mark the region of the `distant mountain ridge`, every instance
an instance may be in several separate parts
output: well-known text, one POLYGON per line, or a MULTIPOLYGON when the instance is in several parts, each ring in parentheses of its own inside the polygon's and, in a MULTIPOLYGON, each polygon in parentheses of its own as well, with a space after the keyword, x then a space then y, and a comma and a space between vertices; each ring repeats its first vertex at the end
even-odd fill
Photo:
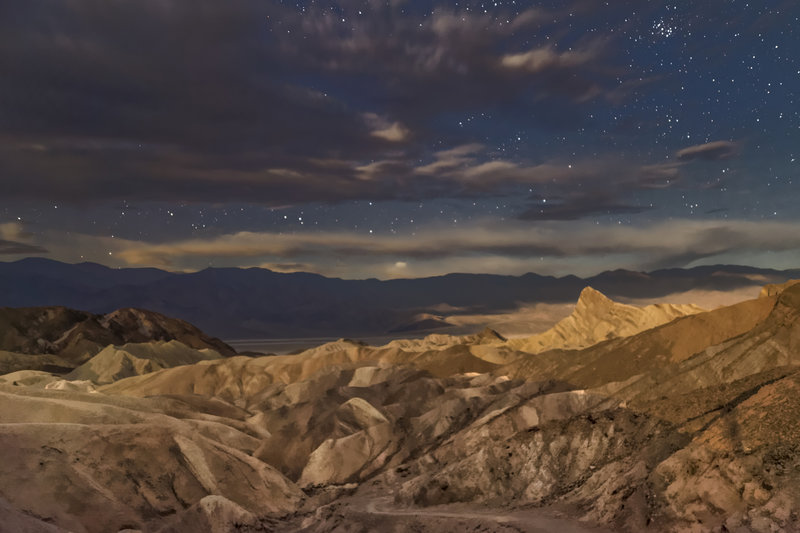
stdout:
POLYGON ((347 280, 306 273, 278 273, 258 268, 211 268, 192 273, 173 273, 151 268, 114 269, 91 263, 68 264, 41 258, 30 258, 15 262, 0 263, 0 306, 21 307, 59 305, 96 313, 105 313, 124 307, 147 309, 188 321, 212 335, 224 338, 278 338, 328 335, 337 337, 383 334, 411 322, 421 313, 437 314, 443 303, 465 313, 502 311, 519 302, 574 302, 585 287, 591 286, 612 298, 654 298, 691 289, 728 290, 769 283, 780 283, 800 275, 800 269, 783 271, 736 266, 707 266, 688 269, 670 269, 644 273, 621 270, 610 271, 585 279, 574 276, 554 277, 529 273, 521 276, 477 274, 453 274, 426 278, 385 280, 347 280))

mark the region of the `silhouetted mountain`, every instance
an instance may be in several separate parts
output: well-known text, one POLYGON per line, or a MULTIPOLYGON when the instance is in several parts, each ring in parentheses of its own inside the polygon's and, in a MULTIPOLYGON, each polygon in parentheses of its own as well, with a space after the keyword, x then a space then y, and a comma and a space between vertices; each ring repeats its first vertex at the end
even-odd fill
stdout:
POLYGON ((604 293, 615 297, 642 298, 657 298, 671 293, 682 292, 695 289, 724 291, 736 289, 747 285, 768 283, 774 279, 787 280, 800 275, 800 269, 784 270, 764 269, 733 265, 714 265, 682 269, 678 268, 657 270, 649 273, 636 272, 622 269, 604 272, 587 280, 591 286, 604 293))
POLYGON ((611 297, 657 297, 692 289, 725 290, 777 282, 800 276, 800 270, 782 271, 733 266, 717 266, 663 270, 647 273, 618 270, 583 279, 574 276, 556 277, 535 275, 509 276, 478 274, 456 274, 418 279, 378 280, 346 280, 305 273, 278 273, 258 268, 211 268, 193 273, 172 273, 150 268, 114 269, 91 263, 67 264, 45 259, 27 259, 17 262, 0 264, 0 305, 14 307, 62 305, 95 313, 105 313, 124 307, 148 309, 185 320, 216 336, 228 338, 379 335, 413 322, 420 313, 440 314, 442 304, 456 309, 449 314, 488 313, 513 310, 516 304, 534 302, 574 302, 583 288, 590 285, 611 297))

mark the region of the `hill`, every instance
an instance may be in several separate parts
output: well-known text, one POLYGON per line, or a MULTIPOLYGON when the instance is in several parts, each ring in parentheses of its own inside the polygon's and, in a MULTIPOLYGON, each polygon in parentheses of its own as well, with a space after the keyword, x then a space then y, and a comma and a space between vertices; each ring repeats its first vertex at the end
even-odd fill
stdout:
POLYGON ((129 308, 119 309, 103 315, 61 307, 35 307, 31 308, 0 308, 0 351, 37 356, 50 353, 58 358, 38 358, 51 365, 76 366, 83 363, 109 345, 154 341, 177 340, 190 347, 200 349, 210 348, 225 356, 234 355, 235 351, 223 342, 207 335, 194 326, 182 320, 171 318, 155 312, 129 308))

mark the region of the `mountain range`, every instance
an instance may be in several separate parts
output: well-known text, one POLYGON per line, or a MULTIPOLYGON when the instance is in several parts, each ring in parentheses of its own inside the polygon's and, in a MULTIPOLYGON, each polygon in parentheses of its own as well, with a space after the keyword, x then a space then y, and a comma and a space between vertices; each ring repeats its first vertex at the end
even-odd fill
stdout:
POLYGON ((585 287, 590 286, 615 299, 649 298, 655 299, 690 290, 725 291, 779 282, 800 276, 800 270, 783 271, 724 265, 662 270, 646 273, 622 270, 610 271, 584 279, 575 276, 553 277, 529 273, 521 276, 474 274, 451 274, 432 278, 380 280, 346 280, 305 273, 278 273, 259 268, 211 268, 191 273, 177 273, 148 268, 114 269, 91 263, 68 264, 40 258, 28 258, 20 261, 0 264, 0 306, 21 307, 58 305, 100 314, 127 307, 151 310, 190 322, 213 336, 229 339, 305 337, 376 336, 401 331, 405 334, 450 326, 447 316, 510 312, 525 304, 574 302, 585 287))

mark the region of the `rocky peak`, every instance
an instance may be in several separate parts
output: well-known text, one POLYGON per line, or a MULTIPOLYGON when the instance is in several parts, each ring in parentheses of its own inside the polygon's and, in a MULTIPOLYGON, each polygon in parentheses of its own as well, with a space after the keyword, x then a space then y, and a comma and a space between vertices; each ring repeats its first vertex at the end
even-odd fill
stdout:
POLYGON ((576 307, 576 311, 584 311, 596 312, 601 310, 605 310, 617 304, 600 292, 590 286, 586 286, 581 292, 576 307))
POLYGON ((668 322, 678 317, 701 312, 701 308, 691 305, 658 304, 641 307, 615 302, 591 287, 585 287, 582 292, 572 314, 559 322, 548 331, 522 339, 510 339, 510 346, 520 351, 535 353, 553 349, 580 349, 616 337, 626 337, 668 322))

